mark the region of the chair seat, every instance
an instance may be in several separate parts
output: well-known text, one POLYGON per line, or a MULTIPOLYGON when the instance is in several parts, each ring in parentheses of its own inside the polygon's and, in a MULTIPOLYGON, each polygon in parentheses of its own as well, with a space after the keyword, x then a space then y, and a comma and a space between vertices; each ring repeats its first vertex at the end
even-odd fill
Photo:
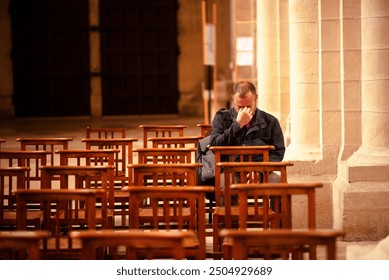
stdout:
MULTIPOLYGON (((84 210, 79 210, 77 214, 77 216, 73 211, 72 214, 72 223, 75 224, 85 224, 86 215, 86 211, 84 210)), ((107 211, 107 219, 108 227, 112 227, 113 226, 112 221, 113 223, 113 210, 109 209, 107 211)), ((96 209, 96 223, 101 223, 101 222, 103 218, 102 210, 100 209, 96 209)), ((60 219, 65 219, 65 214, 63 210, 62 212, 59 216, 60 219)))
MULTIPOLYGON (((151 208, 141 208, 139 214, 140 219, 143 221, 152 220, 153 218, 153 213, 151 208)), ((190 217, 190 209, 188 208, 183 208, 183 213, 182 211, 181 217, 190 217)), ((160 219, 165 219, 165 215, 162 208, 159 208, 158 211, 158 216, 162 218, 160 219)), ((174 214, 173 209, 170 208, 169 211, 169 216, 172 216, 172 221, 176 220, 174 218, 174 214)))
MULTIPOLYGON (((27 211, 27 225, 33 225, 39 228, 40 223, 42 223, 43 219, 43 212, 41 211, 27 211)), ((4 211, 3 214, 3 218, 4 219, 0 220, 0 225, 6 225, 10 226, 12 225, 16 226, 17 224, 17 215, 16 211, 4 211)))
MULTIPOLYGON (((261 217, 264 215, 263 208, 257 208, 257 212, 256 214, 256 209, 253 207, 249 207, 248 212, 247 211, 249 220, 254 217, 256 216, 261 217)), ((224 207, 215 207, 213 214, 218 216, 221 217, 225 216, 226 215, 224 207)), ((239 217, 239 207, 237 206, 232 206, 231 209, 231 216, 237 218, 238 215, 239 217)), ((269 218, 275 218, 275 216, 277 213, 270 208, 268 210, 267 216, 268 214, 269 218)))

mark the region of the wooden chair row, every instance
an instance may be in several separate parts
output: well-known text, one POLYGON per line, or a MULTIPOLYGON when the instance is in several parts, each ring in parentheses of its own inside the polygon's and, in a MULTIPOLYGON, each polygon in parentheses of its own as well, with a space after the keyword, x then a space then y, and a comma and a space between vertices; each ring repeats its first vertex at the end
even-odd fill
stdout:
MULTIPOLYGON (((160 258, 160 252, 164 252, 165 257, 175 259, 185 259, 185 240, 195 238, 195 233, 188 231, 151 231, 135 230, 121 231, 88 229, 83 231, 71 231, 70 236, 74 243, 80 243, 80 251, 77 258, 89 260, 102 259, 155 259, 160 258)), ((325 249, 323 259, 332 260, 337 260, 336 241, 344 235, 342 231, 332 230, 282 230, 260 231, 245 231, 230 229, 220 231, 220 237, 229 238, 234 245, 232 249, 232 259, 243 260, 254 258, 273 259, 305 259, 316 260, 321 246, 325 249)), ((12 232, 0 232, 0 259, 6 260, 15 259, 26 259, 37 260, 45 257, 40 246, 51 236, 49 231, 14 231, 12 232)))

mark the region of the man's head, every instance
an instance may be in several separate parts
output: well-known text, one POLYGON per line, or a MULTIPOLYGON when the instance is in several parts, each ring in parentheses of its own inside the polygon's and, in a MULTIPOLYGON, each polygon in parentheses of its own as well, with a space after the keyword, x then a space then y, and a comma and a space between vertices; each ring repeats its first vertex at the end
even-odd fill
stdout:
POLYGON ((256 108, 258 95, 257 94, 255 86, 251 82, 245 81, 241 81, 237 83, 236 83, 233 88, 233 98, 234 108, 237 112, 242 108, 250 108, 253 113, 254 113, 256 108))

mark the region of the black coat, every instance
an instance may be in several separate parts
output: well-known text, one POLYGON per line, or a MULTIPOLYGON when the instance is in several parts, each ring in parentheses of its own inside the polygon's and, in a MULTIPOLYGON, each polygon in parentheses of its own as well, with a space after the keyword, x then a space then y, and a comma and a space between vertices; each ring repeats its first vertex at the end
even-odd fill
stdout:
MULTIPOLYGON (((271 145, 275 146, 275 150, 269 150, 269 160, 275 162, 279 162, 283 160, 285 148, 283 133, 277 118, 270 114, 260 110, 257 108, 252 122, 249 128, 244 125, 241 129, 236 121, 237 113, 233 108, 229 109, 231 114, 219 110, 212 121, 211 146, 258 146, 271 145)), ((254 161, 262 161, 262 158, 255 158, 254 161)))

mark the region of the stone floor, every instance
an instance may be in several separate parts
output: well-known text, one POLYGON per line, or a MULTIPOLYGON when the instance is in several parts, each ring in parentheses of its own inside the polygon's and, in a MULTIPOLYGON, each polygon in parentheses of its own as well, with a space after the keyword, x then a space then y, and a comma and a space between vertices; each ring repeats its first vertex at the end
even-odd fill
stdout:
MULTIPOLYGON (((1 144, 1 149, 18 149, 20 144, 14 140, 19 137, 70 137, 74 139, 69 145, 69 149, 80 149, 85 148, 85 144, 79 140, 85 137, 85 129, 87 126, 96 127, 126 127, 127 137, 132 137, 140 139, 134 144, 134 148, 138 148, 142 147, 142 131, 139 127, 140 124, 183 124, 188 125, 185 135, 200 135, 200 128, 195 125, 203 122, 203 118, 199 117, 198 118, 173 115, 147 115, 135 116, 127 116, 107 117, 95 119, 87 117, 40 118, 20 118, 0 120, 0 139, 5 139, 6 142, 1 144)), ((368 252, 373 250, 378 242, 348 242, 338 241, 337 254, 337 258, 341 260, 349 258, 354 259, 363 258, 368 252)), ((210 242, 207 242, 209 247, 211 247, 210 242)))

